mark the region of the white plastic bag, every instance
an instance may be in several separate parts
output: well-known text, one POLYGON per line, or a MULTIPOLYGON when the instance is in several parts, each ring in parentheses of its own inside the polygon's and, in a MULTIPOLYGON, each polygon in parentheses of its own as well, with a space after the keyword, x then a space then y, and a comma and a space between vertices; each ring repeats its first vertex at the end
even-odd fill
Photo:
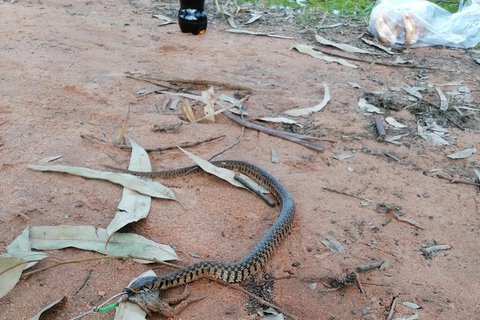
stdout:
POLYGON ((370 16, 368 30, 374 37, 382 42, 394 45, 401 45, 411 47, 415 47, 441 45, 465 48, 473 47, 480 42, 480 0, 469 0, 465 3, 461 2, 458 12, 453 14, 430 2, 423 0, 377 0, 370 16))

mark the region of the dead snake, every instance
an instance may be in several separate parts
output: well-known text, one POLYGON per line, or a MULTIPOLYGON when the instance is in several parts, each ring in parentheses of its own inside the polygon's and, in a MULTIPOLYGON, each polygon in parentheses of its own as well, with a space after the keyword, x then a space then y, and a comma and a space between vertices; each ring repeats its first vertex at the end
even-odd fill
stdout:
MULTIPOLYGON (((208 278, 222 281, 228 283, 237 283, 242 282, 260 270, 271 256, 278 245, 290 231, 292 226, 295 208, 293 199, 289 191, 273 176, 258 166, 243 161, 229 160, 213 161, 212 164, 242 173, 254 180, 268 189, 277 202, 282 206, 281 212, 278 218, 260 241, 249 254, 238 262, 228 263, 213 261, 202 261, 193 263, 181 269, 162 276, 151 276, 139 278, 128 287, 123 290, 129 297, 137 293, 158 290, 163 290, 189 283, 201 278, 208 278)), ((144 177, 155 177, 168 178, 188 173, 201 171, 198 166, 192 166, 177 169, 153 172, 137 172, 115 168, 116 170, 144 177)))

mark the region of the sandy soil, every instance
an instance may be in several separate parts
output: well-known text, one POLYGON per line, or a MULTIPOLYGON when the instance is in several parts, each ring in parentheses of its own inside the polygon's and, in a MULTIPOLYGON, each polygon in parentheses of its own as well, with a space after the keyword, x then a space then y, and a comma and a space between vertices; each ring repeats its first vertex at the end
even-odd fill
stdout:
MULTIPOLYGON (((104 164, 116 165, 111 155, 125 168, 130 154, 110 145, 82 140, 80 134, 88 134, 110 141, 120 127, 130 105, 129 136, 145 147, 164 147, 225 134, 225 138, 189 149, 205 159, 233 144, 242 131, 239 126, 220 114, 216 122, 185 125, 176 133, 151 132, 151 124, 177 121, 182 112, 162 109, 166 95, 153 94, 138 98, 134 93, 152 85, 125 77, 125 72, 154 73, 163 77, 215 81, 251 87, 254 91, 246 104, 251 118, 280 115, 286 109, 315 106, 324 96, 323 81, 330 87, 331 100, 321 112, 298 120, 305 127, 296 131, 325 139, 322 153, 247 128, 240 143, 217 159, 239 159, 256 163, 277 177, 292 193, 298 208, 293 231, 263 270, 277 278, 287 275, 316 276, 318 285, 313 289, 297 278, 276 280, 272 294, 273 302, 301 319, 386 319, 393 299, 398 296, 394 317, 408 317, 416 312, 401 303, 408 300, 419 305, 419 319, 475 319, 480 313, 480 265, 478 253, 480 246, 479 196, 474 186, 450 183, 433 175, 431 169, 443 169, 454 177, 471 180, 474 168, 480 169, 479 152, 465 160, 451 160, 445 155, 479 144, 479 114, 471 113, 461 120, 452 109, 446 113, 467 128, 463 132, 431 107, 412 107, 400 111, 382 110, 409 126, 399 146, 377 141, 373 117, 360 114, 356 102, 367 93, 382 91, 391 95, 394 102, 410 104, 405 93, 389 91, 390 87, 437 85, 460 81, 471 89, 474 107, 480 98, 478 86, 480 70, 467 51, 444 48, 409 49, 402 57, 439 70, 407 69, 360 63, 358 70, 323 62, 289 49, 296 43, 315 45, 314 35, 294 23, 296 19, 282 13, 271 13, 248 29, 266 32, 275 32, 295 39, 278 39, 226 33, 228 24, 209 7, 210 26, 204 36, 181 35, 176 24, 161 27, 151 13, 175 14, 177 2, 122 1, 81 2, 23 1, 12 3, 6 1, 0 5, 0 139, 0 247, 3 251, 28 225, 92 225, 105 228, 113 217, 123 189, 117 185, 60 174, 29 171, 27 165, 53 155, 64 155, 56 163, 101 169, 104 164), (416 135, 418 119, 434 117, 456 137, 449 147, 433 146, 416 135), (389 267, 359 273, 366 296, 355 286, 333 291, 324 285, 326 277, 341 277, 358 266, 381 260, 388 260, 389 267), (418 222, 423 230, 375 209, 380 202, 399 207, 405 216, 418 222), (423 245, 448 244, 452 248, 427 259, 419 252, 423 245), (331 235, 345 247, 345 254, 330 252, 321 242, 331 235), (277 151, 279 164, 271 163, 271 147, 277 151), (344 152, 353 157, 340 161, 331 157, 344 152), (401 159, 400 163, 385 155, 386 151, 401 159), (362 206, 360 199, 371 199, 370 206, 362 206), (348 81, 360 84, 360 90, 349 86, 348 81)), ((177 203, 155 200, 148 218, 124 229, 163 243, 174 243, 183 265, 197 260, 188 254, 195 251, 200 257, 232 262, 246 255, 275 220, 278 211, 267 207, 259 200, 205 174, 168 181, 186 208, 177 203)), ((149 267, 128 261, 108 260, 56 267, 24 279, 0 301, 0 319, 27 319, 56 298, 66 295, 68 301, 48 313, 47 319, 69 319, 82 313, 123 289, 129 281, 149 267), (91 276, 81 289, 91 269, 91 276)), ((258 319, 258 309, 251 314, 244 294, 205 280, 192 284, 192 295, 206 295, 206 299, 189 306, 177 319, 258 319)), ((366 29, 357 22, 352 25, 321 31, 326 38, 366 47, 358 38, 366 29)), ((150 154, 156 170, 191 164, 179 151, 150 154)), ((66 260, 97 255, 70 248, 47 253, 66 260)), ((424 98, 439 105, 435 89, 424 98)), ((217 93, 235 94, 231 89, 215 87, 217 93)), ((251 18, 245 12, 237 17, 237 24, 251 18)), ((113 320, 113 311, 95 317, 113 320)), ((295 127, 272 125, 276 129, 290 131, 295 127)), ((394 58, 382 56, 377 61, 391 62, 394 58)), ((168 272, 167 268, 157 267, 157 274, 168 272)), ((35 269, 52 264, 44 260, 35 269)), ((444 93, 458 88, 443 86, 444 93)), ((194 93, 203 88, 188 88, 194 93)), ((369 61, 372 57, 356 56, 369 61)))

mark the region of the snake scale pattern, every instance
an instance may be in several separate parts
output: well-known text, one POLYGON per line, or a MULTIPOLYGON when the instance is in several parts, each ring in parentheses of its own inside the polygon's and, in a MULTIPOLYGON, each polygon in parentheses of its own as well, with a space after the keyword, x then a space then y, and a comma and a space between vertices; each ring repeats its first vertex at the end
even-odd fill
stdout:
MULTIPOLYGON (((152 276, 139 278, 123 291, 128 295, 155 290, 163 290, 189 283, 201 278, 208 278, 229 283, 237 283, 242 282, 258 272, 272 255, 275 249, 291 230, 294 216, 295 207, 293 199, 289 191, 273 176, 258 166, 243 161, 228 160, 210 162, 219 167, 226 168, 246 175, 267 189, 281 206, 281 212, 278 218, 264 236, 249 254, 238 262, 228 263, 213 261, 202 261, 191 264, 182 269, 158 277, 152 276)), ((202 171, 198 166, 191 166, 177 169, 153 172, 140 172, 114 168, 118 171, 144 177, 151 177, 170 178, 175 176, 193 173, 202 171)))

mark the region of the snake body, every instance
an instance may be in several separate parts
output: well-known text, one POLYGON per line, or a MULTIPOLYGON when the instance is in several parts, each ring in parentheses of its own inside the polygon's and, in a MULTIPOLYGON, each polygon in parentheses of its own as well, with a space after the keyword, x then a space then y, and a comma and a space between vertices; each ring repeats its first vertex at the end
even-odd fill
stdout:
MULTIPOLYGON (((291 230, 295 208, 293 199, 289 191, 273 176, 261 168, 248 162, 232 160, 212 161, 214 165, 243 173, 266 188, 281 206, 281 213, 276 221, 250 253, 238 262, 228 263, 213 261, 202 261, 193 263, 182 269, 158 277, 152 276, 139 278, 123 291, 129 295, 154 290, 163 290, 189 283, 201 278, 208 278, 222 281, 228 283, 237 283, 242 282, 258 272, 272 255, 275 249, 291 230)), ((152 172, 139 172, 120 169, 120 171, 143 177, 152 177, 169 178, 183 174, 201 171, 198 166, 192 166, 172 170, 152 172)))

